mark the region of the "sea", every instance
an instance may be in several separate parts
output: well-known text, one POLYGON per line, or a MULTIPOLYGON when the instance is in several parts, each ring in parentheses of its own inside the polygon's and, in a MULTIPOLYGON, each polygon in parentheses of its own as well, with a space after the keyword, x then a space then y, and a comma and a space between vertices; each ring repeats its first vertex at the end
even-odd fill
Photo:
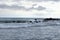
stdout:
POLYGON ((58 20, 44 21, 43 22, 44 18, 0 18, 0 40, 60 40, 60 19, 58 22, 58 20), (23 22, 19 23, 16 22, 12 23, 14 22, 9 23, 5 23, 4 21, 19 21, 17 20, 22 21, 27 21, 25 22, 21 23, 23 22), (37 23, 35 19, 37 19, 38 22, 37 23), (1 22, 2 20, 3 22, 1 22), (32 22, 31 23, 31 21, 32 21, 32 22))

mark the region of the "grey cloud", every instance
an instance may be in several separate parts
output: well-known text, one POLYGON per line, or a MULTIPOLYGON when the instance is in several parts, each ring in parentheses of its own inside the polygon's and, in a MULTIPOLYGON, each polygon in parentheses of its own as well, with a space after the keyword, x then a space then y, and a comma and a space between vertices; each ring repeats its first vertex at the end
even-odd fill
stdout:
POLYGON ((21 6, 15 5, 9 6, 5 4, 0 4, 0 9, 7 9, 18 10, 27 10, 25 11, 32 10, 40 10, 38 11, 43 10, 47 9, 46 8, 41 6, 36 7, 38 8, 34 8, 34 6, 33 6, 29 8, 24 7, 26 6, 21 6))
POLYGON ((39 6, 35 8, 33 7, 32 7, 27 10, 40 10, 38 11, 42 10, 45 10, 47 8, 40 6, 39 6))
POLYGON ((25 1, 23 0, 0 0, 1 1, 17 1, 15 2, 20 1, 25 1))
POLYGON ((26 7, 22 6, 15 5, 9 6, 4 4, 0 4, 0 8, 3 9, 24 9, 26 7))
POLYGON ((15 2, 23 1, 25 0, 11 0, 15 2))
POLYGON ((29 1, 37 2, 48 1, 53 1, 57 2, 60 1, 60 0, 26 0, 29 1))
MULTIPOLYGON (((53 1, 57 2, 60 1, 60 0, 10 0, 13 1, 17 2, 20 1, 30 1, 37 2, 48 1, 53 1)), ((1 1, 10 1, 8 0, 0 0, 1 1)))
POLYGON ((0 0, 0 1, 4 1, 5 0, 0 0))
POLYGON ((0 1, 4 1, 5 0, 0 0, 0 1))
POLYGON ((39 6, 36 8, 33 9, 42 10, 47 9, 45 7, 39 6))

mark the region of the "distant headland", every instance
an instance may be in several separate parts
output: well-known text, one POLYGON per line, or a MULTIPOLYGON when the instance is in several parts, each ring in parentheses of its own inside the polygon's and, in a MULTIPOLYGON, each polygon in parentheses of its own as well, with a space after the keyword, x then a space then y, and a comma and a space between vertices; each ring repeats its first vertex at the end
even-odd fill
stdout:
POLYGON ((42 21, 53 21, 51 20, 55 21, 60 20, 59 18, 46 18, 42 21))

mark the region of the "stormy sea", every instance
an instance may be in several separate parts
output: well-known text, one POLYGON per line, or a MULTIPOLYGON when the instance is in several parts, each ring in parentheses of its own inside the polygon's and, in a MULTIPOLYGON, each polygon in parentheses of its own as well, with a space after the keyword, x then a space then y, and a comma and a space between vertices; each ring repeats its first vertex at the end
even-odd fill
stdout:
POLYGON ((0 40, 60 40, 60 19, 54 18, 0 18, 0 40))

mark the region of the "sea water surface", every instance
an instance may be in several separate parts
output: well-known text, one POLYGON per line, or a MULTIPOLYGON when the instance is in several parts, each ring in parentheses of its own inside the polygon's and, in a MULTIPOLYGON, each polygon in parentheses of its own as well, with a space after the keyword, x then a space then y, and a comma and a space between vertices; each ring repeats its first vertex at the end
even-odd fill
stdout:
POLYGON ((60 40, 60 21, 47 21, 49 22, 45 22, 33 23, 0 23, 0 40, 60 40))

